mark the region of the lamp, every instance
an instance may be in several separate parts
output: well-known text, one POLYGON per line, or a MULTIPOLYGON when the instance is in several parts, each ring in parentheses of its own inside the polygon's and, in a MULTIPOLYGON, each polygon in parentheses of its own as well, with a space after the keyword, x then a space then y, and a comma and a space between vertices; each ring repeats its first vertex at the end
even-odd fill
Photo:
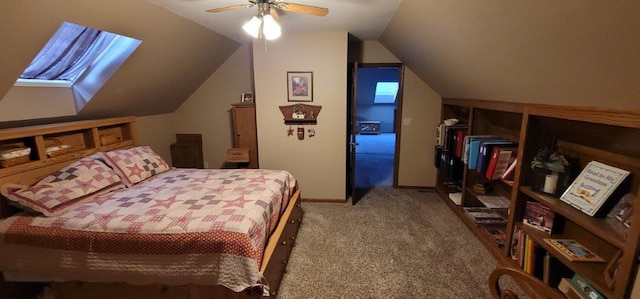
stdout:
POLYGON ((258 16, 251 17, 253 18, 242 26, 243 30, 253 37, 256 38, 264 38, 268 40, 273 40, 279 38, 281 35, 281 29, 280 25, 276 22, 269 12, 271 12, 267 2, 266 5, 262 5, 259 9, 258 16))
POLYGON ((273 40, 279 38, 281 35, 281 28, 280 26, 274 19, 271 15, 265 15, 262 19, 263 21, 262 32, 267 40, 273 40))
POLYGON ((254 16, 251 20, 243 25, 243 30, 253 37, 258 39, 260 32, 260 31, 262 24, 262 18, 257 16, 254 16))

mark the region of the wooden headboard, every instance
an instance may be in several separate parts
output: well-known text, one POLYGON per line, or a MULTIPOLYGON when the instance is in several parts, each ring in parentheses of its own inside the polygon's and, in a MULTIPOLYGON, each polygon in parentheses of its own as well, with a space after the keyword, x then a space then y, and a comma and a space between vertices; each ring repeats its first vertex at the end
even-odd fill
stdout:
MULTIPOLYGON (((12 147, 30 148, 29 159, 16 164, 12 163, 0 167, 0 186, 6 183, 13 183, 25 185, 29 185, 83 157, 92 155, 98 152, 132 147, 138 145, 138 141, 135 126, 135 116, 105 119, 69 122, 7 129, 0 130, 0 149, 12 147), (65 149, 48 154, 46 149, 58 145, 69 145, 65 149)), ((13 212, 7 206, 5 199, 0 200, 0 217, 4 218, 13 212)))

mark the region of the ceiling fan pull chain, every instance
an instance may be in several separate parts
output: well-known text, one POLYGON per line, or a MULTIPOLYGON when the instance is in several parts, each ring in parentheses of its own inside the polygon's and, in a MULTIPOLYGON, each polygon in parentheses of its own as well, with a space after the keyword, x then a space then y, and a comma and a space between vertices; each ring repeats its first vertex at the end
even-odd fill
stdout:
POLYGON ((267 39, 263 39, 264 43, 264 47, 265 53, 266 54, 268 53, 267 48, 267 39))

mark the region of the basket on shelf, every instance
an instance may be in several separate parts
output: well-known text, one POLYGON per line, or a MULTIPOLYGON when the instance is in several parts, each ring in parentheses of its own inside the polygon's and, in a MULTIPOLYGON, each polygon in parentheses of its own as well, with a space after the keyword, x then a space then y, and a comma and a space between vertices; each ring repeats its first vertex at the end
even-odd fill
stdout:
POLYGON ((29 162, 30 160, 29 156, 31 152, 31 148, 20 145, 12 144, 8 145, 0 145, 0 167, 5 168, 29 162))
POLYGON ((249 149, 247 148, 232 148, 227 150, 227 162, 236 163, 245 163, 250 162, 249 149))
POLYGON ((53 138, 47 138, 49 139, 45 139, 45 141, 46 153, 48 157, 54 157, 62 155, 70 151, 71 150, 71 146, 66 144, 62 144, 62 142, 57 139, 53 138))

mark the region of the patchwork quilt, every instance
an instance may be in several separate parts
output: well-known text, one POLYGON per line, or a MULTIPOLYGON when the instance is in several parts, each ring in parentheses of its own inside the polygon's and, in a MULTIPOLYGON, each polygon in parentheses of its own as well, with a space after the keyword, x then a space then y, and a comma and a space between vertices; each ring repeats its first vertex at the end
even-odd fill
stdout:
POLYGON ((171 169, 131 187, 100 195, 91 201, 80 204, 55 217, 40 217, 23 213, 8 218, 0 222, 0 268, 6 280, 27 281, 64 281, 125 282, 133 284, 158 283, 168 285, 194 284, 207 285, 222 285, 236 291, 265 283, 259 269, 267 239, 274 230, 296 187, 296 180, 286 171, 255 169, 171 169))

